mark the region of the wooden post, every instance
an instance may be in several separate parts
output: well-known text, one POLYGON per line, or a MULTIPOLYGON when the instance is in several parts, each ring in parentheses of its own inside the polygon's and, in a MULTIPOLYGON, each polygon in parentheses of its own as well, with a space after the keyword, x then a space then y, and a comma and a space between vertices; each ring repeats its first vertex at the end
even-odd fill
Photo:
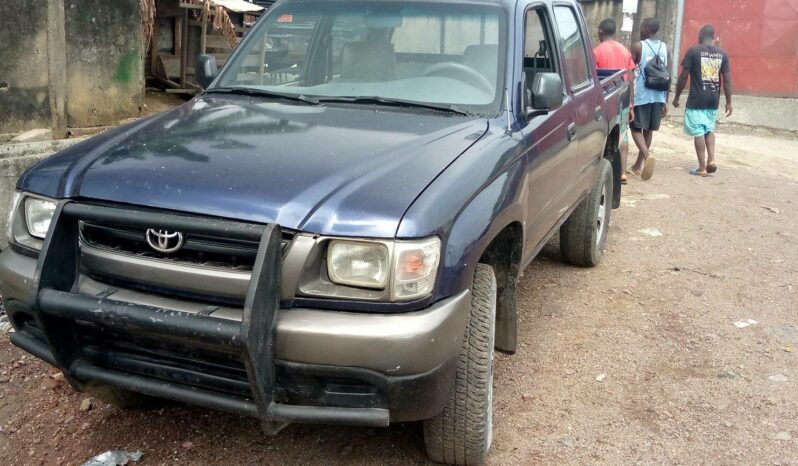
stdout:
POLYGON ((154 19, 152 33, 149 46, 150 48, 150 75, 157 76, 156 72, 158 60, 158 47, 159 25, 158 17, 156 16, 154 19))
POLYGON ((188 9, 184 9, 184 13, 182 23, 181 53, 180 56, 180 84, 184 89, 186 86, 187 64, 188 44, 188 25, 189 13, 188 9))
POLYGON ((205 54, 207 46, 207 17, 203 16, 201 24, 200 49, 200 54, 205 54))
POLYGON ((67 123, 66 105, 67 91, 67 81, 65 23, 64 0, 48 0, 47 7, 47 38, 48 60, 48 74, 52 135, 53 139, 64 139, 67 135, 66 127, 67 123))

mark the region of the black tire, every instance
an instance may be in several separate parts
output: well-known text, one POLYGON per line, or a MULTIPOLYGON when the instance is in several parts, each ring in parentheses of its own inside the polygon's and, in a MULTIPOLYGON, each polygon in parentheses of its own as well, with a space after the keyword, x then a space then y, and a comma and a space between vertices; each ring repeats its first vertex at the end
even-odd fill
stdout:
POLYGON ((588 196, 581 203, 562 226, 560 232, 560 247, 563 258, 568 262, 575 265, 589 267, 596 266, 601 260, 606 241, 610 221, 613 187, 613 173, 611 164, 607 159, 602 159, 599 165, 598 175, 588 196))
POLYGON ((492 438, 492 400, 493 368, 496 298, 496 280, 492 267, 485 264, 477 264, 472 284, 471 308, 465 335, 458 361, 454 386, 443 412, 435 417, 424 421, 424 434, 427 453, 433 461, 457 465, 478 465, 484 462, 489 450, 492 438))

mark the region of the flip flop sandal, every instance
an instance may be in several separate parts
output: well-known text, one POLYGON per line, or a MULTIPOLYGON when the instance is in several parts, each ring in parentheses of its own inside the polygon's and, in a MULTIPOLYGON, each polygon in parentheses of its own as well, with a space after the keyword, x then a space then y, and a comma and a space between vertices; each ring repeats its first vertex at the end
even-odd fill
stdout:
POLYGON ((713 162, 713 164, 708 164, 707 167, 707 173, 710 174, 717 172, 718 168, 713 162))
POLYGON ((689 174, 693 176, 704 177, 709 177, 709 174, 699 174, 697 171, 697 169, 691 169, 689 172, 689 174))
POLYGON ((653 175, 655 170, 656 160, 653 156, 649 156, 644 163, 644 165, 640 176, 641 176, 642 180, 646 181, 650 179, 653 175))

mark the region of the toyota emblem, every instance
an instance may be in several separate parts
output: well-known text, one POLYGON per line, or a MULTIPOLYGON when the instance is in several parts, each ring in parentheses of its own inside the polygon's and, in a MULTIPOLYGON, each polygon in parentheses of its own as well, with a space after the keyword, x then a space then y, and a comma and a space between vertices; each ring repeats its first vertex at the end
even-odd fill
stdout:
POLYGON ((170 253, 178 251, 184 245, 184 235, 180 232, 156 229, 148 229, 145 234, 147 242, 154 250, 163 253, 170 253))

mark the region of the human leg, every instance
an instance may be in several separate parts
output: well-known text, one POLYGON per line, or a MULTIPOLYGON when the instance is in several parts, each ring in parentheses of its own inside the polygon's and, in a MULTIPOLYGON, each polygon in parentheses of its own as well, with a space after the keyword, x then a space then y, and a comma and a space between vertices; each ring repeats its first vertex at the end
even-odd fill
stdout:
POLYGON ((634 119, 631 124, 632 138, 638 150, 638 156, 632 168, 632 172, 639 175, 642 170, 645 161, 649 156, 649 152, 644 133, 650 128, 651 104, 642 105, 635 106, 634 119))
POLYGON ((650 148, 653 141, 653 131, 651 130, 645 130, 643 131, 645 142, 646 147, 650 152, 650 148))
POLYGON ((621 170, 621 182, 624 183, 627 181, 626 172, 628 161, 628 150, 629 152, 628 135, 621 143, 619 149, 620 154, 621 170))
POLYGON ((707 147, 705 139, 705 136, 698 136, 694 138, 694 144, 698 161, 698 168, 694 171, 699 175, 707 175, 707 164, 706 155, 707 147))
POLYGON ((708 173, 713 173, 717 171, 717 166, 715 162, 715 135, 714 131, 706 134, 704 137, 707 153, 707 169, 708 173))
POLYGON ((648 158, 649 154, 648 148, 645 139, 643 130, 632 129, 632 137, 634 142, 638 149, 639 153, 635 163, 632 167, 632 170, 634 173, 639 175, 643 167, 644 162, 648 158))

